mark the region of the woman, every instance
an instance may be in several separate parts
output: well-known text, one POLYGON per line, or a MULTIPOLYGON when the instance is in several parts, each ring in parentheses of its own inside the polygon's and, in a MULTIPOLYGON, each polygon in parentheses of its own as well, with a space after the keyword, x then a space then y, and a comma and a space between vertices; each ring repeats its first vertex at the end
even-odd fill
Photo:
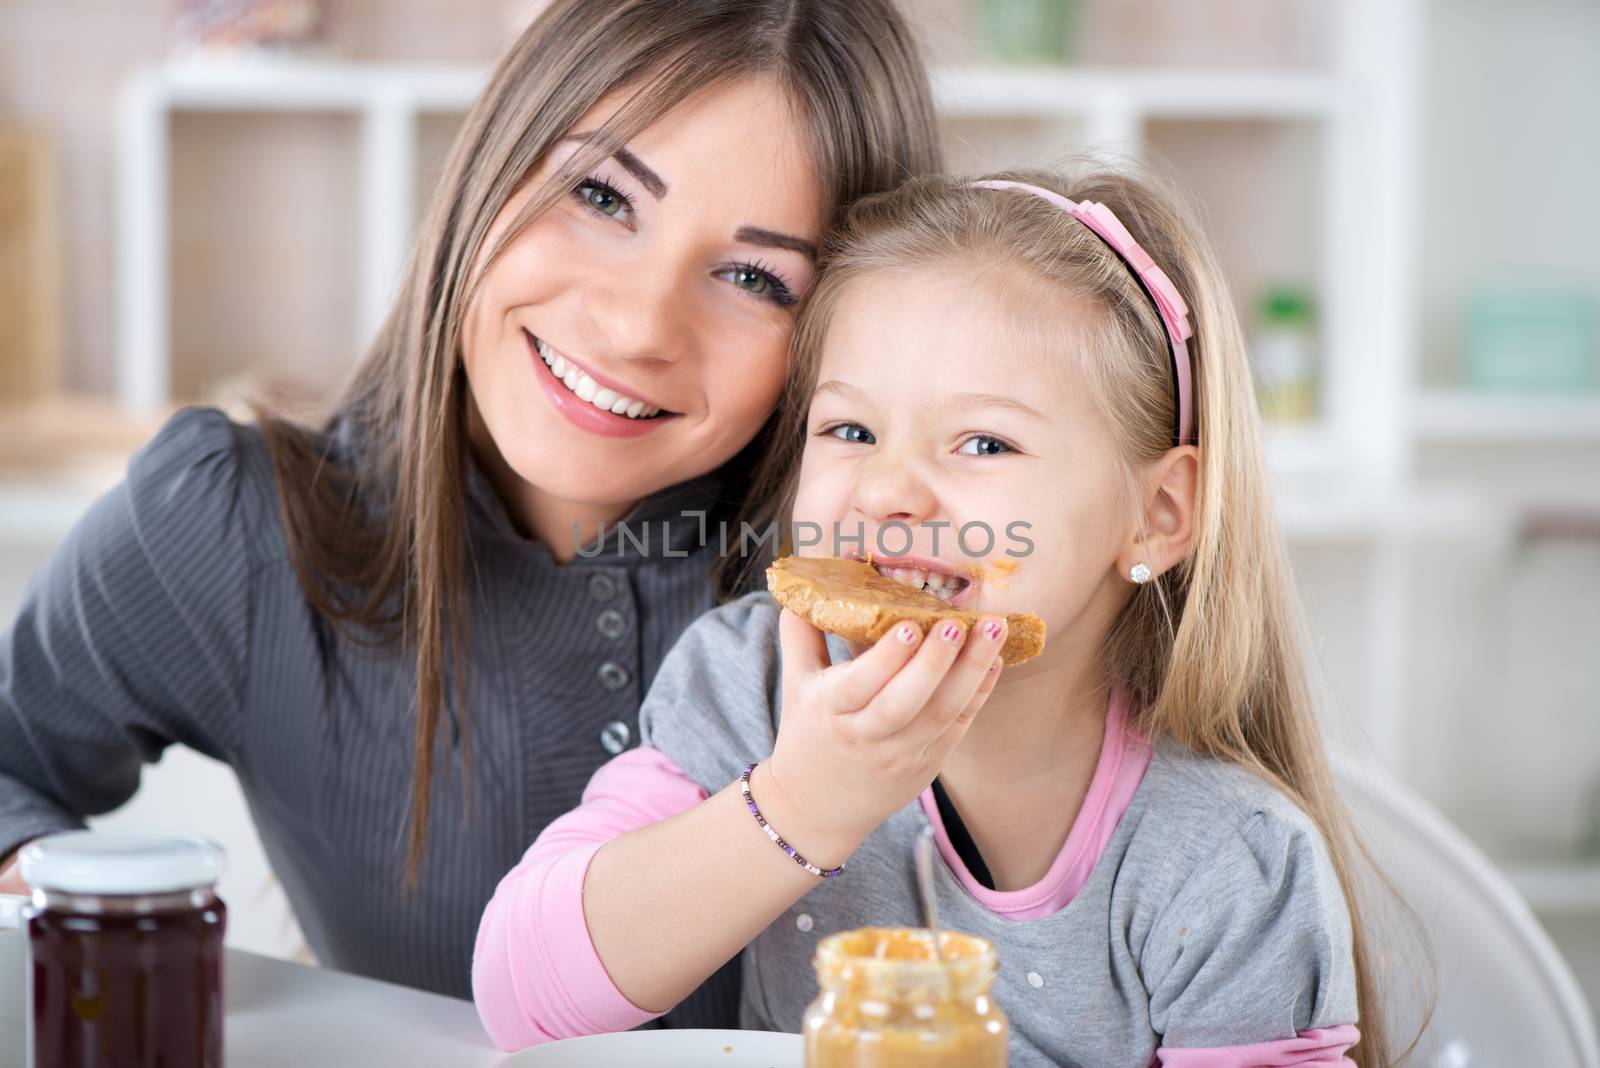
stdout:
MULTIPOLYGON (((821 230, 845 203, 937 165, 925 71, 890 0, 556 0, 510 50, 468 118, 414 251, 400 298, 331 423, 315 432, 268 419, 257 429, 200 409, 180 413, 130 464, 128 482, 93 507, 37 579, 0 649, 0 853, 118 806, 136 791, 141 764, 179 741, 235 767, 267 851, 317 957, 334 967, 465 997, 475 924, 497 881, 550 820, 574 806, 594 769, 635 740, 637 707, 663 655, 686 624, 714 602, 714 550, 700 535, 741 500, 780 391, 796 303, 804 296, 821 230)), ((716 1024, 731 1002, 706 989, 674 1022, 716 1024)))

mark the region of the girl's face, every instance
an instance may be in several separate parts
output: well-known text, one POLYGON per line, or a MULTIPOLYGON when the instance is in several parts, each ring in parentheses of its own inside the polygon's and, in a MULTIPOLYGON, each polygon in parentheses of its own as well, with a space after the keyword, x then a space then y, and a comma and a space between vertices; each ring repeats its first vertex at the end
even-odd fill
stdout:
POLYGON ((823 344, 794 511, 797 542, 816 537, 812 522, 823 530, 823 543, 801 551, 816 555, 866 555, 911 583, 969 581, 949 598, 960 607, 993 612, 1030 611, 1045 619, 1050 637, 1045 660, 1076 631, 1103 633, 1128 587, 1117 571, 1130 532, 1122 480, 1104 422, 1091 400, 1071 339, 1078 335, 1069 318, 1050 349, 1014 329, 1027 313, 1028 290, 1000 295, 996 282, 963 278, 952 268, 864 276, 843 294, 823 344), (832 542, 835 523, 849 536, 864 530, 864 544, 832 542))
MULTIPOLYGON (((823 196, 788 97, 768 80, 747 79, 708 91, 680 106, 602 163, 561 201, 522 232, 488 271, 465 321, 463 359, 476 412, 474 443, 499 473, 513 472, 512 504, 525 515, 545 502, 617 518, 642 496, 721 466, 749 441, 772 412, 781 388, 797 302, 812 281, 813 254, 823 220, 823 196)), ((621 106, 618 98, 605 100, 585 117, 498 215, 488 241, 491 245, 536 188, 621 106)))

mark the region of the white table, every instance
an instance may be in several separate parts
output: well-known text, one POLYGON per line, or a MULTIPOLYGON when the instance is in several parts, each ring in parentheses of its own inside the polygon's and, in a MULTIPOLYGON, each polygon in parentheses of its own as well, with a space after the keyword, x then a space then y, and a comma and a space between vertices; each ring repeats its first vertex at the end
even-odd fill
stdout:
MULTIPOLYGON (((317 1068, 321 1066, 382 1065, 469 1068, 499 1064, 505 1057, 487 1037, 470 1002, 323 969, 310 967, 230 949, 225 960, 225 1051, 228 1068, 317 1068)), ((21 936, 16 931, 0 931, 0 1068, 21 1068, 25 1065, 26 991, 26 950, 21 936)))

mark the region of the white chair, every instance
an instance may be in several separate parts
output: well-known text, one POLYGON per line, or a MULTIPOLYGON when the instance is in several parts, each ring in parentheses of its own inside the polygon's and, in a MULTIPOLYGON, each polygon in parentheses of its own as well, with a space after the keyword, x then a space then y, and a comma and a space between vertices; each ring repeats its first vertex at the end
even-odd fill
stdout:
POLYGON ((1417 927, 1381 888, 1370 894, 1367 916, 1386 986, 1392 1034, 1403 1041, 1416 1034, 1425 1004, 1418 980, 1438 993, 1433 1015, 1409 1065, 1434 1068, 1600 1068, 1594 1017, 1569 969, 1518 893, 1492 863, 1436 810, 1384 772, 1336 754, 1334 773, 1365 845, 1401 897, 1417 915, 1437 968, 1432 975, 1417 948, 1417 927))

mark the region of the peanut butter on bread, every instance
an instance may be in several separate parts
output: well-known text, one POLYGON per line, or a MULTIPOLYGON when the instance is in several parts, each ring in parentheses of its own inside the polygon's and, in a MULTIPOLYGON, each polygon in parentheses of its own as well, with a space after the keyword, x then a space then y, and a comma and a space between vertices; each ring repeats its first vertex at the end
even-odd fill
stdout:
MULTIPOLYGON (((883 576, 870 564, 856 560, 786 556, 767 569, 768 588, 779 605, 821 629, 851 641, 871 645, 898 623, 911 622, 926 634, 933 625, 944 620, 955 620, 970 629, 984 613, 953 607, 934 595, 883 576)), ((1008 632, 1001 653, 1005 665, 1017 665, 1037 655, 1045 646, 1045 622, 1030 613, 1006 613, 1008 632)))

